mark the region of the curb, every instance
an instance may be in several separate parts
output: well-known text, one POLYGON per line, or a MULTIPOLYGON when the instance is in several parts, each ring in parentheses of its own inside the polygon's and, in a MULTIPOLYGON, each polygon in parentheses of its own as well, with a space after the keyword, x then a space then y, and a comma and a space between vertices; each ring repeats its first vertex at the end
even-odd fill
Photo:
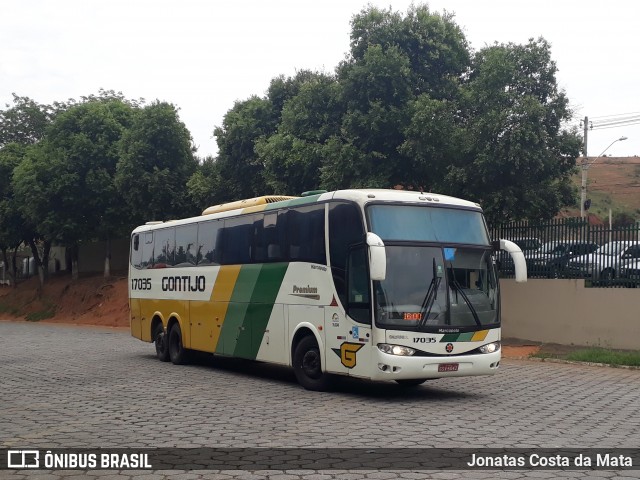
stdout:
POLYGON ((584 366, 597 367, 604 367, 621 369, 632 370, 640 370, 640 366, 620 365, 608 364, 604 363, 588 362, 575 361, 571 360, 567 360, 555 358, 549 358, 527 357, 521 356, 523 357, 515 357, 503 358, 503 360, 510 360, 531 361, 541 363, 545 362, 550 363, 564 364, 584 366))

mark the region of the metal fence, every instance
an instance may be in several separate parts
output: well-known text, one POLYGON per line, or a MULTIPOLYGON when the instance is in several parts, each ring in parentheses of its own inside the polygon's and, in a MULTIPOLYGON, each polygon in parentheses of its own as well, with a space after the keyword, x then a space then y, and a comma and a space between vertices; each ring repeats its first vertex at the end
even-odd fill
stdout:
MULTIPOLYGON (((611 228, 606 225, 591 225, 581 218, 568 218, 566 219, 555 219, 543 222, 515 222, 490 228, 490 233, 493 239, 508 239, 519 245, 525 256, 529 278, 584 278, 586 287, 625 287, 636 288, 640 286, 640 223, 611 228)), ((506 253, 501 251, 497 256, 496 261, 501 278, 510 278, 514 275, 512 258, 506 253)))

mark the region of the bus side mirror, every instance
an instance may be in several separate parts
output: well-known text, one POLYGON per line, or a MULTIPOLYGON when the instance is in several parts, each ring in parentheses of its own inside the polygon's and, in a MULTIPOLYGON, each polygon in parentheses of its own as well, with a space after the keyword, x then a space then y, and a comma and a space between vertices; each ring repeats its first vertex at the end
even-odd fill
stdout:
POLYGON ((386 255, 384 243, 378 235, 377 235, 368 231, 366 239, 369 252, 369 267, 371 279, 380 281, 385 279, 386 275, 386 255))
POLYGON ((515 269, 515 279, 517 283, 522 283, 527 281, 527 267, 525 258, 519 246, 513 242, 507 240, 501 239, 500 242, 501 249, 504 250, 510 254, 513 260, 515 269))

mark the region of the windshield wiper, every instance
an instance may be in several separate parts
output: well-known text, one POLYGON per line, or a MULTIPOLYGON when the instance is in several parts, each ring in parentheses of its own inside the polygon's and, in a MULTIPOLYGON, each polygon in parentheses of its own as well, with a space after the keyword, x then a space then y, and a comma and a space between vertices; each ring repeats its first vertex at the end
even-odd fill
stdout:
POLYGON ((418 328, 422 328, 426 324, 429 314, 434 303, 437 297, 437 292, 442 278, 437 276, 437 271, 435 258, 433 258, 433 275, 426 294, 424 299, 422 303, 421 309, 424 310, 424 316, 418 324, 418 328))
POLYGON ((476 310, 472 303, 455 277, 455 272, 454 274, 452 263, 450 262, 451 277, 450 275, 451 280, 450 284, 455 288, 456 292, 460 294, 464 300, 472 314, 475 321, 478 327, 482 325, 476 310))

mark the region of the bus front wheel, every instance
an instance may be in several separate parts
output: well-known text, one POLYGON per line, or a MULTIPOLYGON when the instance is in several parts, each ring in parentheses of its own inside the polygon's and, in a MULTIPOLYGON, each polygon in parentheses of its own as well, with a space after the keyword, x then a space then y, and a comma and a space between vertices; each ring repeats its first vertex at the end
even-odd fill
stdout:
POLYGON ((172 327, 169 333, 168 348, 169 352, 169 356, 173 364, 178 365, 184 364, 186 362, 187 352, 183 345, 181 331, 179 324, 175 323, 172 327))
POLYGON ((165 362, 169 361, 169 354, 168 339, 163 326, 160 322, 155 328, 153 334, 153 340, 155 344, 157 358, 162 361, 165 362))
POLYGON ((322 371, 321 357, 318 345, 314 337, 310 336, 306 336, 300 340, 295 349, 293 357, 293 364, 295 375, 297 380, 305 389, 315 391, 326 391, 330 386, 330 379, 328 375, 322 371))

